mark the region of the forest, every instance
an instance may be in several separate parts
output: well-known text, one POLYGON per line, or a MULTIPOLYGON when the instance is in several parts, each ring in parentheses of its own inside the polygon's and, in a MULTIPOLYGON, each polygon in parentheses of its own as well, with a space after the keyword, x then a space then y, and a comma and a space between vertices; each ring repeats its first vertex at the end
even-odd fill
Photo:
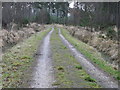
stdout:
POLYGON ((120 75, 119 66, 120 62, 119 57, 119 48, 120 40, 119 42, 120 26, 120 2, 78 2, 73 1, 69 2, 2 2, 0 7, 2 12, 1 11, 2 16, 0 20, 2 24, 0 32, 0 45, 2 61, 0 61, 0 66, 2 70, 0 73, 1 84, 0 87, 7 88, 12 88, 10 87, 19 88, 118 88, 118 84, 120 80, 120 75))
POLYGON ((28 23, 32 21, 32 22, 36 22, 44 24, 59 23, 59 24, 74 25, 86 26, 100 28, 104 28, 108 26, 112 26, 114 25, 119 26, 118 24, 119 16, 119 12, 118 14, 119 8, 119 3, 117 2, 88 2, 90 3, 86 2, 85 3, 81 2, 82 3, 78 2, 74 3, 74 8, 70 8, 68 2, 37 2, 32 3, 26 2, 21 2, 17 3, 13 2, 5 2, 3 3, 2 4, 2 8, 3 12, 2 17, 3 26, 7 25, 5 24, 10 24, 11 22, 15 23, 20 24, 28 23), (8 13, 9 15, 9 16, 7 15, 8 13), (76 18, 77 17, 79 18, 76 18))

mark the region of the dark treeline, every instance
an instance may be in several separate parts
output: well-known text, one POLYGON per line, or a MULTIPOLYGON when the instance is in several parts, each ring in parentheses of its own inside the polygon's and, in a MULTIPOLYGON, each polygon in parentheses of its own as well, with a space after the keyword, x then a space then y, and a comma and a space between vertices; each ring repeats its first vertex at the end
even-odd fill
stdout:
POLYGON ((47 24, 56 23, 70 25, 87 26, 93 28, 97 28, 100 30, 107 27, 111 26, 115 26, 119 27, 120 25, 120 23, 118 23, 120 16, 119 12, 120 10, 120 3, 116 2, 78 2, 74 3, 74 8, 70 8, 69 5, 71 3, 65 2, 16 2, 18 3, 12 2, 5 2, 3 3, 2 4, 2 23, 3 27, 9 27, 10 23, 16 23, 20 25, 25 24, 31 22, 36 22, 42 24, 47 24))

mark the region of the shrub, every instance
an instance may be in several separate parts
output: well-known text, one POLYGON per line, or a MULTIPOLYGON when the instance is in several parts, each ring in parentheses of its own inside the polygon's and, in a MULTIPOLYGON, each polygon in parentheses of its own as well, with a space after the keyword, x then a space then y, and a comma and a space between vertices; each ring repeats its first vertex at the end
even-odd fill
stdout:
POLYGON ((112 29, 114 28, 108 27, 107 30, 107 36, 111 38, 115 38, 116 36, 116 32, 112 29))
POLYGON ((25 18, 24 20, 23 18, 22 24, 24 25, 29 23, 29 19, 25 18))

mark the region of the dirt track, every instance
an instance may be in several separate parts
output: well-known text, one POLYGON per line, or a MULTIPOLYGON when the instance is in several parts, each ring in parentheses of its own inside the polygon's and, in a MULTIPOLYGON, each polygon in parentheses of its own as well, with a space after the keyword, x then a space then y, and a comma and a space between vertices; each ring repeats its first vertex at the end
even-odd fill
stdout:
MULTIPOLYGON (((53 84, 55 80, 54 75, 54 69, 52 64, 52 60, 51 55, 52 53, 50 49, 51 45, 50 44, 50 39, 51 35, 54 30, 54 28, 52 28, 52 29, 46 36, 43 40, 43 41, 39 48, 37 55, 38 55, 37 62, 33 68, 33 72, 32 72, 33 74, 32 79, 30 81, 30 88, 53 88, 53 84)), ((69 43, 61 33, 61 31, 59 28, 59 35, 63 43, 71 52, 76 59, 77 60, 79 61, 81 65, 85 70, 92 78, 96 79, 98 84, 105 88, 117 88, 118 86, 117 82, 111 77, 95 66, 88 60, 79 52, 78 52, 76 48, 74 48, 74 46, 69 43)))
POLYGON ((96 67, 88 60, 79 52, 78 51, 75 47, 74 49, 74 46, 69 43, 61 33, 61 31, 59 28, 59 35, 61 38, 63 42, 71 51, 75 57, 81 64, 88 73, 89 75, 90 73, 91 77, 95 78, 100 85, 105 88, 117 88, 118 87, 118 83, 117 82, 113 80, 113 78, 106 74, 101 70, 96 67))
POLYGON ((36 54, 40 55, 37 60, 37 64, 34 68, 34 75, 32 80, 31 83, 30 87, 33 88, 51 88, 52 87, 52 83, 54 79, 53 77, 53 73, 51 60, 50 55, 50 37, 53 31, 53 29, 47 34, 48 35, 44 38, 43 43, 41 46, 39 52, 40 50, 40 52, 36 54))

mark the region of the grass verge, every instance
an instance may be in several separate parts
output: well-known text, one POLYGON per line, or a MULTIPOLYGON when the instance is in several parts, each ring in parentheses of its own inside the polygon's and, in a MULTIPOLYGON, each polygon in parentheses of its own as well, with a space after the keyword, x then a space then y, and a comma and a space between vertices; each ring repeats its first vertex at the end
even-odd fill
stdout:
POLYGON ((116 70, 104 60, 103 59, 101 56, 102 55, 98 52, 92 47, 86 44, 75 38, 71 36, 67 30, 63 29, 61 29, 61 31, 64 37, 78 50, 84 55, 87 57, 85 58, 87 58, 97 65, 99 67, 105 71, 106 72, 113 76, 116 80, 120 80, 120 72, 117 70, 116 70))
POLYGON ((2 76, 3 89, 4 88, 12 88, 19 87, 20 84, 21 86, 22 80, 23 75, 24 77, 24 73, 31 65, 33 61, 34 63, 34 59, 33 55, 36 51, 38 47, 39 43, 40 45, 40 40, 41 42, 43 38, 50 30, 49 28, 49 30, 41 31, 41 32, 34 35, 27 39, 22 42, 21 42, 14 46, 9 50, 7 51, 9 52, 4 53, 3 58, 2 56, 3 63, 0 63, 3 69, 2 76))
POLYGON ((96 82, 95 80, 90 77, 90 75, 89 75, 85 72, 80 65, 80 64, 74 57, 67 47, 63 44, 59 36, 58 35, 58 29, 57 31, 55 27, 55 31, 52 33, 51 38, 51 46, 53 63, 54 67, 55 75, 55 80, 56 80, 53 84, 53 86, 57 86, 59 88, 100 88, 100 87, 96 82))

